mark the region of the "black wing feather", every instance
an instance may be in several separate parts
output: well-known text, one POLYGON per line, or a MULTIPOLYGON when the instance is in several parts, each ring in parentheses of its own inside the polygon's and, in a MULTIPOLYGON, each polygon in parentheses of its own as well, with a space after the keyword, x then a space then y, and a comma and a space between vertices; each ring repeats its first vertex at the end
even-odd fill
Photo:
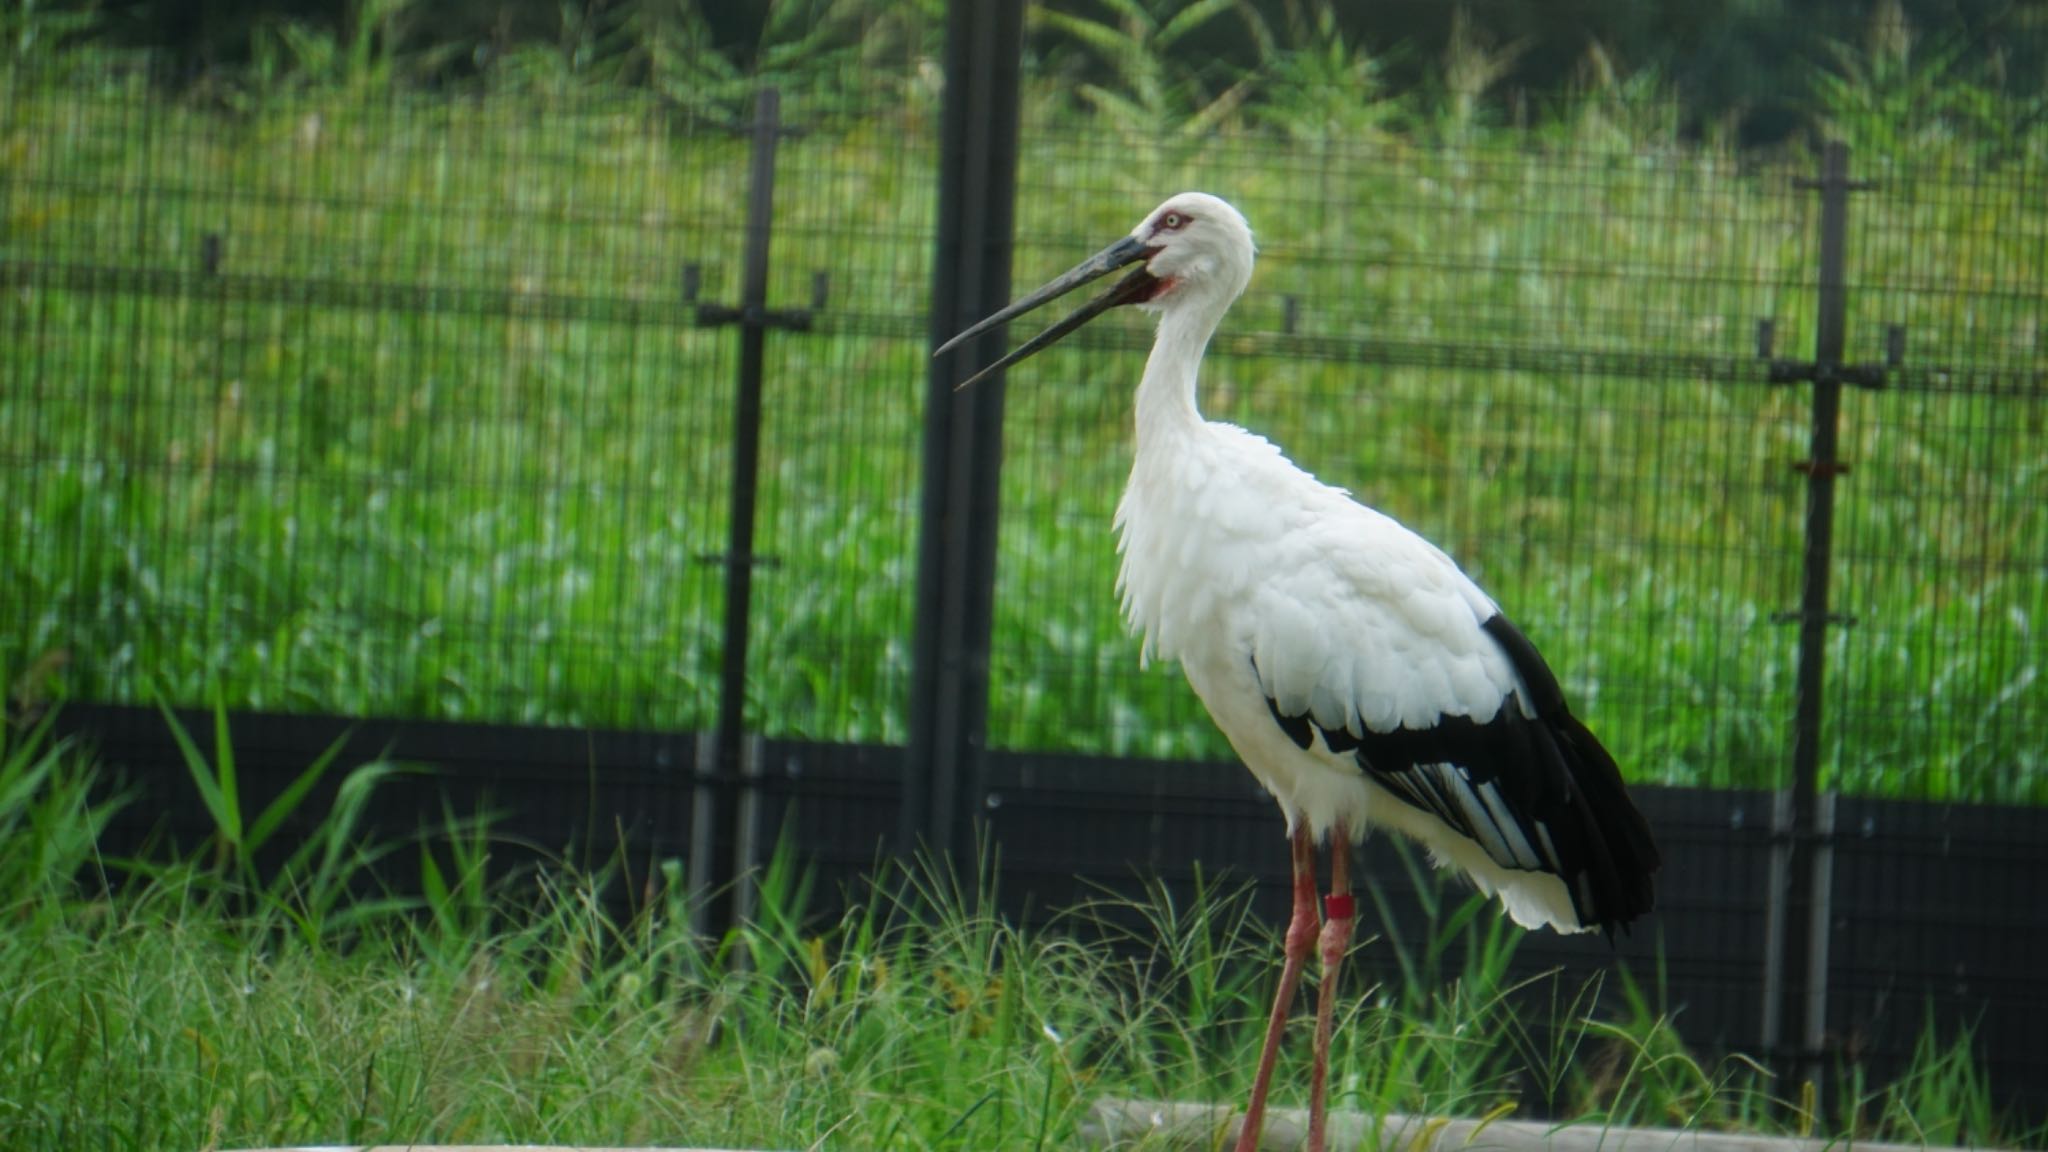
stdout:
POLYGON ((1308 714, 1287 715, 1269 698, 1275 720, 1299 747, 1310 748, 1317 734, 1334 753, 1352 752, 1363 769, 1392 794, 1480 844, 1497 863, 1509 868, 1552 872, 1563 878, 1581 924, 1612 930, 1651 910, 1660 858, 1644 819, 1628 797, 1617 765, 1594 735, 1570 713, 1557 678, 1525 635, 1501 614, 1481 624, 1519 674, 1527 699, 1511 694, 1489 721, 1446 715, 1431 727, 1354 734, 1343 728, 1325 729, 1308 714), (1518 842, 1529 848, 1529 858, 1518 857, 1512 846, 1518 842))

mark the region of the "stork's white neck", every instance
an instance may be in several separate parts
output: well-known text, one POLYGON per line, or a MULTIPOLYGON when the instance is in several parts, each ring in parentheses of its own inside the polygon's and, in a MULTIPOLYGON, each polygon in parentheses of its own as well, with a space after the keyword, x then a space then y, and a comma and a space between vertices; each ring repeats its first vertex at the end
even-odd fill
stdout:
POLYGON ((1197 408, 1197 375, 1206 345, 1229 303, 1225 300, 1212 307, 1189 307, 1187 300, 1161 313, 1156 338, 1136 395, 1136 449, 1131 472, 1116 518, 1122 562, 1119 580, 1126 622, 1143 640, 1146 657, 1181 658, 1194 621, 1213 619, 1214 597, 1224 590, 1201 565, 1186 563, 1189 540, 1200 536, 1215 453, 1204 450, 1213 431, 1197 408))
POLYGON ((1196 402, 1197 374, 1207 345, 1227 307, 1227 301, 1222 308, 1176 307, 1161 313, 1154 343, 1136 397, 1136 452, 1141 457, 1195 433, 1204 423, 1196 402))

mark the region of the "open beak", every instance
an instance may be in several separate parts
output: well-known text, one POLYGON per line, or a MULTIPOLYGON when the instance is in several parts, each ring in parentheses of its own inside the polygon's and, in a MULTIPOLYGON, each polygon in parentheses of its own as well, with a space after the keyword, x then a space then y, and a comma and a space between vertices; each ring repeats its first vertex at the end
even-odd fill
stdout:
MULTIPOLYGON (((1123 267, 1146 260, 1153 251, 1135 237, 1126 237, 953 337, 935 351, 934 358, 944 355, 971 339, 1123 267)), ((955 387, 960 390, 1049 346, 1110 308, 1149 299, 1159 282, 1142 264, 1100 295, 955 387)))

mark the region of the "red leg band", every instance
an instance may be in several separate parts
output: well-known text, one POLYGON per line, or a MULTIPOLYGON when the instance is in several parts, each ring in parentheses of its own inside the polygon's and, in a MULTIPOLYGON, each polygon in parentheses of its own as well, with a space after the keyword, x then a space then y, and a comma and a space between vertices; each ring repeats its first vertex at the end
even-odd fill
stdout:
POLYGON ((1347 920, 1355 917, 1355 901, 1352 895, 1348 893, 1331 894, 1324 897, 1324 909, 1326 920, 1347 920))

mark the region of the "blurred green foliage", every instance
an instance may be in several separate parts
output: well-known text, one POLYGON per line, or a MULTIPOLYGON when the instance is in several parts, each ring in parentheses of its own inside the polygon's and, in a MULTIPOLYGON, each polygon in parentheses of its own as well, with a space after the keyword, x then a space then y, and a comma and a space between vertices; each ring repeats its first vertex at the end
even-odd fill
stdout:
MULTIPOLYGON (((1346 4, 1331 0, 1049 0, 1030 9, 1026 48, 1033 76, 1057 99, 1198 123, 1231 114, 1298 108, 1303 75, 1340 81, 1352 96, 1384 90, 1450 106, 1476 95, 1488 116, 1523 120, 1614 75, 1656 78, 1689 133, 1733 132, 1746 143, 1774 142, 1839 113, 1840 92, 1820 74, 1872 78, 1860 57, 1912 46, 1910 55, 1876 67, 1881 86, 1894 96, 1914 91, 1914 77, 2017 95, 2030 104, 2024 121, 2039 122, 2048 75, 2048 5, 2011 0, 1487 0, 1346 4), (1445 90, 1445 79, 1485 77, 1482 94, 1445 90), (1460 73, 1478 48, 1491 68, 1460 73)), ((426 85, 479 76, 580 77, 641 86, 687 102, 731 97, 752 81, 831 84, 848 100, 873 101, 926 79, 943 41, 946 0, 361 0, 30 0, 0 20, 8 51, 18 57, 86 43, 149 50, 181 84, 229 74, 332 76, 344 69, 352 81, 399 76, 426 85)), ((1919 105, 1916 115, 1973 114, 1965 109, 1919 105)))

